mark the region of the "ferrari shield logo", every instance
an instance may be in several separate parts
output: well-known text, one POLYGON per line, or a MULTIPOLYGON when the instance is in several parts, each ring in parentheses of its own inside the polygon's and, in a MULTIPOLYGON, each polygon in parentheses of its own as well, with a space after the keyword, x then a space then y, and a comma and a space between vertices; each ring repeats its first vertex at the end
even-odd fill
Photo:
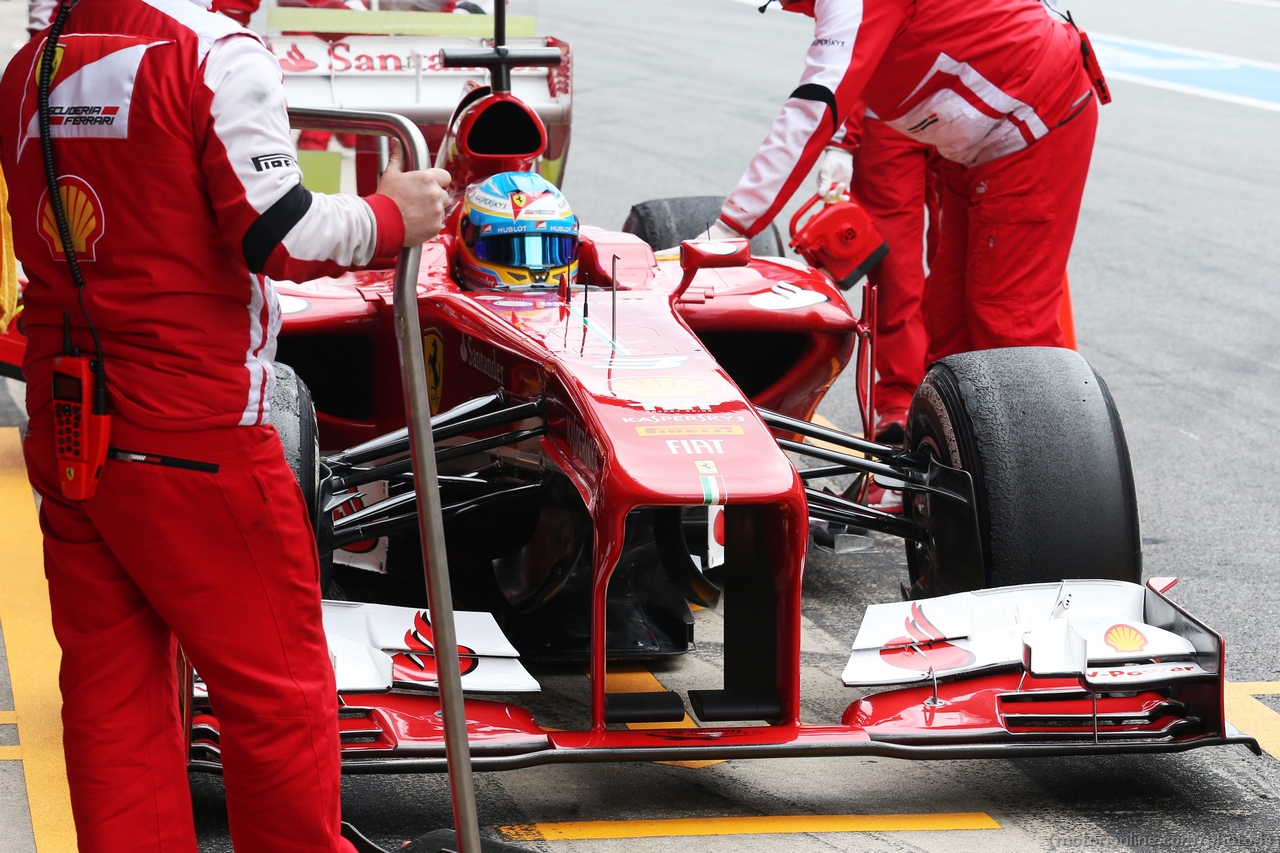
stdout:
POLYGON ((435 329, 429 329, 424 333, 423 344, 426 378, 431 414, 436 415, 440 409, 443 381, 443 344, 441 336, 435 329))
POLYGON ((548 194, 544 192, 529 193, 518 191, 509 194, 509 198, 512 208, 512 213, 513 219, 519 219, 524 209, 537 202, 548 194))

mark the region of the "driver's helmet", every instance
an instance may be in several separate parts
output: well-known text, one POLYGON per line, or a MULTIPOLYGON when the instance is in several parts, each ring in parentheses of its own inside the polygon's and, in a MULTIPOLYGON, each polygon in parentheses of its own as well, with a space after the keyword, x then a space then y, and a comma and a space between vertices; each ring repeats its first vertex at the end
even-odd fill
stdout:
POLYGON ((459 222, 458 260, 461 283, 472 288, 522 288, 532 286, 559 286, 566 276, 570 285, 576 280, 579 239, 579 225, 565 197, 554 185, 539 175, 521 172, 504 172, 469 186, 465 194, 464 210, 459 222))

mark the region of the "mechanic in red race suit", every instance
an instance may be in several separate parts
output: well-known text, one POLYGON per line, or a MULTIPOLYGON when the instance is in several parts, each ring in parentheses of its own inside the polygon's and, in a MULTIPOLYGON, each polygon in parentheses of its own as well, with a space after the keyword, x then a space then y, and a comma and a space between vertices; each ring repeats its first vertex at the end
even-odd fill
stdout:
POLYGON ((388 167, 377 194, 366 199, 305 191, 291 141, 279 64, 254 34, 191 0, 81 0, 68 17, 51 82, 51 133, 72 242, 87 284, 82 314, 46 191, 36 104, 36 62, 46 35, 37 36, 12 59, 0 83, 0 164, 9 178, 16 253, 31 281, 24 292, 29 430, 23 447, 30 477, 42 499, 40 514, 54 630, 60 645, 65 757, 80 851, 197 851, 187 771, 187 746, 178 715, 175 648, 179 641, 207 685, 221 728, 220 746, 232 842, 239 853, 352 851, 340 834, 340 771, 335 680, 321 621, 317 555, 305 504, 268 416, 280 309, 270 277, 302 281, 393 257, 403 246, 429 239, 441 228, 448 174, 388 167), (52 361, 61 353, 64 315, 70 315, 75 347, 94 352, 85 314, 101 335, 112 421, 109 452, 95 496, 83 501, 64 499, 59 488, 51 399, 52 361))
POLYGON ((817 162, 818 193, 828 202, 852 196, 865 209, 891 251, 868 274, 868 282, 877 288, 875 371, 875 440, 897 446, 904 441, 906 416, 913 394, 925 374, 927 338, 922 308, 926 261, 930 264, 938 243, 939 189, 933 148, 895 131, 859 102, 855 105, 843 127, 823 151, 817 162))
POLYGON ((786 9, 814 15, 817 24, 800 86, 793 92, 711 231, 717 237, 756 234, 777 216, 860 99, 889 127, 941 154, 943 191, 940 242, 926 288, 924 311, 929 339, 927 361, 965 350, 1022 345, 1061 346, 1064 338, 1058 321, 1065 270, 1093 145, 1097 116, 1094 89, 1083 63, 1079 33, 1036 0, 783 0, 786 9))

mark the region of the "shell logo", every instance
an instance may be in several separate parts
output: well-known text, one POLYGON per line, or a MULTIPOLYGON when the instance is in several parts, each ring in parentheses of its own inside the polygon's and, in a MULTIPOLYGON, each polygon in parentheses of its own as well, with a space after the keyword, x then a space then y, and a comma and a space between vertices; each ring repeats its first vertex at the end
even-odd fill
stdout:
POLYGON ((1121 623, 1113 626, 1107 630, 1104 636, 1105 643, 1116 651, 1121 652, 1135 652, 1144 649, 1148 641, 1142 633, 1130 625, 1121 623))
MULTIPOLYGON (((73 248, 79 261, 95 261, 95 244, 104 233, 105 224, 98 195, 87 182, 77 176, 65 176, 60 179, 59 191, 71 235, 73 248)), ((55 260, 65 260, 66 256, 47 189, 40 198, 39 232, 46 241, 55 260)))
POLYGON ((711 392, 714 387, 711 383, 701 379, 685 377, 627 377, 610 381, 606 387, 616 396, 640 399, 657 399, 702 397, 711 392))

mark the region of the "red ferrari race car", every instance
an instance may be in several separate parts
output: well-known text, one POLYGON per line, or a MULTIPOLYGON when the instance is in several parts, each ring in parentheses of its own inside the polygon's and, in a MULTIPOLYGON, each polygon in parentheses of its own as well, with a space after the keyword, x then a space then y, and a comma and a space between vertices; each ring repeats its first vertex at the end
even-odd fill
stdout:
MULTIPOLYGON (((1164 595, 1173 579, 1142 581, 1135 487, 1120 419, 1102 378, 1071 350, 1015 349, 965 353, 933 364, 912 402, 904 448, 883 445, 809 422, 823 395, 852 360, 866 393, 871 299, 856 316, 830 276, 786 257, 773 230, 753 243, 695 240, 719 199, 678 199, 639 203, 621 231, 581 226, 574 245, 553 262, 484 257, 485 233, 467 186, 540 170, 559 180, 568 138, 549 160, 547 124, 509 86, 518 57, 445 51, 430 67, 486 66, 492 83, 467 87, 448 117, 435 161, 454 175, 457 199, 447 231, 423 248, 417 290, 472 765, 489 771, 560 762, 852 755, 928 758, 1163 751, 1252 741, 1225 720, 1223 639, 1164 595), (851 654, 840 680, 855 691, 840 719, 801 722, 801 589, 814 526, 828 533, 889 535, 905 541, 908 572, 902 601, 871 606, 850 636, 851 654), (680 692, 610 692, 607 674, 624 659, 678 657, 696 655, 699 686, 680 692), (586 665, 589 700, 556 714, 556 729, 538 724, 538 668, 548 661, 586 665), (697 655, 692 604, 723 616, 713 655, 697 655), (902 514, 882 513, 863 500, 871 481, 905 494, 902 514), (478 282, 469 267, 489 263, 551 273, 478 282), (810 484, 853 478, 839 493, 810 484), (680 243, 678 257, 653 251, 680 243)), ((443 771, 447 765, 395 332, 391 270, 372 270, 306 283, 277 283, 282 317, 273 418, 312 511, 322 564, 325 624, 338 681, 344 771, 356 773, 443 771)), ((197 682, 192 719, 192 768, 219 771, 218 721, 197 682)), ((799 241, 813 261, 831 256, 843 233, 834 226, 799 241)), ((493 216, 515 218, 537 200, 519 190, 493 216)), ((553 100, 572 91, 564 70, 541 73, 553 100)))

